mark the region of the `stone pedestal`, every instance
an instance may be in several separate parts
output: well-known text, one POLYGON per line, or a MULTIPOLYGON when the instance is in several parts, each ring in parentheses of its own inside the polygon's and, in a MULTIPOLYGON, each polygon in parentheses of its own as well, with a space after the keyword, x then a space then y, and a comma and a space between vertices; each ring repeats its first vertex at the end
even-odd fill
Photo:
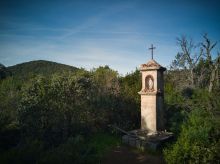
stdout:
POLYGON ((140 70, 142 74, 142 88, 140 92, 139 93, 141 96, 141 128, 142 130, 146 130, 150 132, 155 132, 159 131, 164 130, 164 124, 163 103, 163 99, 164 95, 163 92, 164 90, 163 73, 166 69, 158 64, 155 60, 151 60, 146 64, 142 64, 140 68, 140 70))
POLYGON ((164 131, 149 135, 150 134, 146 131, 140 130, 135 130, 128 132, 131 134, 129 135, 124 135, 122 138, 122 142, 125 144, 129 145, 133 147, 139 148, 143 150, 148 150, 146 149, 155 150, 160 150, 166 142, 167 142, 173 139, 173 135, 172 133, 164 132, 164 131))

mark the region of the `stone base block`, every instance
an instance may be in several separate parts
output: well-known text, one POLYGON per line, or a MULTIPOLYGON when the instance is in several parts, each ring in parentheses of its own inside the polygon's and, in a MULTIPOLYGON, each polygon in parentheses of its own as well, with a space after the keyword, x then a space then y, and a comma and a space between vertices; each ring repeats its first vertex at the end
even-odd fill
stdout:
POLYGON ((168 132, 161 131, 161 132, 154 133, 150 133, 142 130, 132 130, 134 131, 130 131, 128 135, 126 135, 122 136, 122 142, 125 144, 129 145, 133 147, 140 148, 146 150, 146 149, 157 150, 161 149, 162 146, 167 142, 173 139, 173 134, 168 132))

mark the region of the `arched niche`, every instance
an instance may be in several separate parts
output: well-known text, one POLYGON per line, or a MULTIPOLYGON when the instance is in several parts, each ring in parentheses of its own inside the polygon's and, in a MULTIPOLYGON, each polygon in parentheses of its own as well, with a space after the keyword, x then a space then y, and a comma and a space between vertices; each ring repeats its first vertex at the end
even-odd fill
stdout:
POLYGON ((151 92, 154 91, 154 80, 153 76, 149 75, 147 75, 145 79, 145 91, 151 92))

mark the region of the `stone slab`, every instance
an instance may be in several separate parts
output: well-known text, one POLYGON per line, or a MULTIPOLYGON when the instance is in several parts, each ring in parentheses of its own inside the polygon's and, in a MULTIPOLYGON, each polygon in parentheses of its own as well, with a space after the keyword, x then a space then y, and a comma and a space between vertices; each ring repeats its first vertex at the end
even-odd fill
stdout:
POLYGON ((173 138, 173 134, 168 132, 158 132, 157 134, 149 135, 144 134, 143 131, 144 130, 135 130, 130 132, 131 135, 126 135, 122 136, 122 143, 123 143, 132 147, 140 148, 144 150, 150 149, 151 150, 160 150, 163 146, 166 143, 172 140, 173 138), (143 135, 139 133, 143 133, 144 135, 143 135), (135 133, 136 131, 136 135, 134 135, 135 133))

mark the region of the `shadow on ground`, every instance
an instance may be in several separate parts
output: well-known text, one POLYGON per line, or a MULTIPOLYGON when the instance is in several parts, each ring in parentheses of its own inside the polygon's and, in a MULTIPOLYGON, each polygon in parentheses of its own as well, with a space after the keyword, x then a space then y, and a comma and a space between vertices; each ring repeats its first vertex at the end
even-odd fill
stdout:
POLYGON ((156 154, 155 155, 151 153, 138 151, 138 150, 130 148, 130 147, 123 146, 119 146, 115 148, 104 157, 101 163, 106 164, 163 164, 165 163, 161 154, 160 155, 156 154))

